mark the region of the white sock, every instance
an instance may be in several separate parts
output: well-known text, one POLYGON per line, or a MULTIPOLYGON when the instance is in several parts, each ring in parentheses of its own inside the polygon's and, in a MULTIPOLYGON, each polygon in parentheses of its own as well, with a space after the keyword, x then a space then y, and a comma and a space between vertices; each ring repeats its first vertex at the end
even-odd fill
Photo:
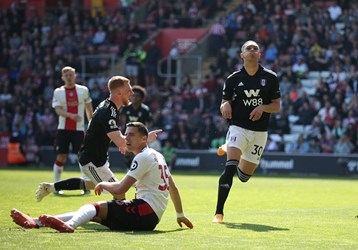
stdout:
POLYGON ((48 186, 48 191, 51 192, 51 193, 56 191, 55 186, 54 188, 54 183, 50 183, 49 188, 48 186))
POLYGON ((60 180, 62 172, 63 172, 63 166, 59 166, 55 163, 54 162, 53 168, 54 178, 54 182, 56 182, 60 180))
POLYGON ((73 217, 75 214, 75 212, 70 212, 68 213, 57 215, 55 217, 62 220, 62 221, 66 222, 73 218, 73 217))
POLYGON ((81 225, 86 223, 92 220, 93 216, 94 218, 96 214, 96 209, 94 205, 90 204, 86 204, 79 208, 74 214, 72 218, 68 221, 65 223, 67 224, 74 228, 76 228, 81 225))

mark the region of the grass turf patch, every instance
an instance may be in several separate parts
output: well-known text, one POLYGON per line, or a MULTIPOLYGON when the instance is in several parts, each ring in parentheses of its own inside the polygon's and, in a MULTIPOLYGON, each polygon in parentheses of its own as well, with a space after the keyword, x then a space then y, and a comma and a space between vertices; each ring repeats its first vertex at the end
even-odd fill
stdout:
MULTIPOLYGON (((313 177, 253 176, 247 184, 240 183, 236 177, 225 207, 224 223, 219 225, 211 223, 215 208, 219 173, 215 174, 172 172, 181 193, 185 212, 194 224, 194 230, 181 228, 176 224, 174 207, 171 202, 160 223, 154 232, 112 232, 102 225, 91 223, 81 226, 72 234, 60 234, 51 229, 45 228, 26 230, 13 223, 9 215, 10 209, 14 207, 33 216, 37 216, 43 213, 57 214, 75 210, 85 203, 110 199, 110 195, 95 196, 93 193, 82 197, 79 191, 68 191, 61 197, 51 194, 38 204, 35 199, 35 190, 40 182, 53 180, 52 171, 45 169, 7 167, 0 169, 1 182, 0 203, 0 249, 114 249, 281 249, 356 249, 357 245, 356 231, 358 222, 358 188, 357 178, 350 177, 324 178, 313 177)), ((63 178, 80 176, 79 171, 66 169, 63 178)), ((119 179, 124 176, 123 171, 116 174, 119 179)), ((133 197, 134 189, 126 197, 133 197)))

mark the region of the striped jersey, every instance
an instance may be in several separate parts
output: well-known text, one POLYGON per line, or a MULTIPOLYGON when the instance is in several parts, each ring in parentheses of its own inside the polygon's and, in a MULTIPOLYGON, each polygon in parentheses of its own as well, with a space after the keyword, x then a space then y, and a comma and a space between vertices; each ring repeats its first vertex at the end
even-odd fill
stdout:
POLYGON ((81 121, 77 122, 67 117, 59 116, 59 120, 58 127, 59 130, 69 130, 84 131, 84 123, 85 105, 92 102, 89 92, 88 88, 86 86, 75 84, 75 88, 65 88, 65 85, 55 89, 52 101, 52 107, 54 108, 59 106, 63 107, 66 111, 70 113, 77 114, 82 117, 81 121))

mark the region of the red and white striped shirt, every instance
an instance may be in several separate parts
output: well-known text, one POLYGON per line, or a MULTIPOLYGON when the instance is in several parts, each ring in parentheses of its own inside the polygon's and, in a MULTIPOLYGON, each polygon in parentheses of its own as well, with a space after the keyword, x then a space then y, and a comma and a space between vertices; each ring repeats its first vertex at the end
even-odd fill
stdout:
POLYGON ((92 102, 89 92, 88 88, 85 86, 76 84, 74 88, 69 89, 64 86, 55 89, 52 101, 52 107, 54 108, 59 106, 63 107, 66 111, 70 113, 77 114, 81 117, 81 121, 77 122, 71 119, 59 115, 59 120, 58 129, 63 130, 69 130, 84 131, 84 123, 85 105, 92 102))

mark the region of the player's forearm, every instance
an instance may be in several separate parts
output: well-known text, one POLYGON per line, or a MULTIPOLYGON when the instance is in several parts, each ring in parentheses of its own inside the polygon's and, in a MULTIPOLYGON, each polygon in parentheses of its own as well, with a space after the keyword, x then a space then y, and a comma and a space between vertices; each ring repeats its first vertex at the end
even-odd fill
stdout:
POLYGON ((88 104, 86 104, 86 115, 89 122, 92 118, 93 116, 93 111, 92 104, 90 103, 88 104))
POLYGON ((118 148, 125 148, 126 146, 125 142, 125 138, 119 130, 118 131, 114 131, 107 134, 108 136, 118 148))
POLYGON ((183 209, 180 195, 179 190, 175 187, 171 187, 169 188, 170 194, 170 196, 175 208, 177 214, 178 213, 183 213, 183 209))
POLYGON ((113 195, 122 194, 123 192, 121 186, 122 185, 118 182, 101 182, 101 185, 103 189, 108 191, 109 192, 113 195))
POLYGON ((265 105, 260 105, 262 106, 262 110, 267 113, 274 113, 280 111, 280 101, 274 100, 276 101, 274 101, 269 104, 265 105))
POLYGON ((64 116, 63 117, 72 119, 74 114, 71 113, 66 111, 61 107, 56 107, 55 110, 56 114, 60 116, 64 116))

